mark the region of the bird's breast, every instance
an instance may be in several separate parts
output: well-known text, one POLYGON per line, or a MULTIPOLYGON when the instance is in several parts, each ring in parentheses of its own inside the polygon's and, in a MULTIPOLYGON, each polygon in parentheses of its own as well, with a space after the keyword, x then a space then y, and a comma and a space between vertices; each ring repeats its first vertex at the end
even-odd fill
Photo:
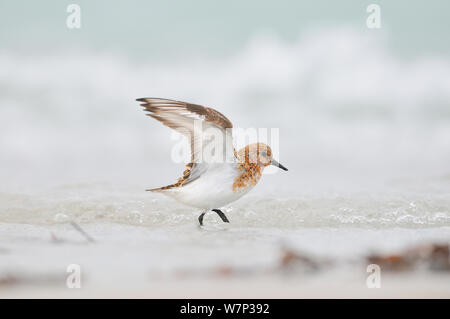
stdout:
POLYGON ((250 188, 253 188, 258 182, 261 177, 262 173, 262 169, 258 164, 254 163, 245 162, 238 165, 238 170, 239 174, 235 177, 233 183, 232 188, 234 192, 241 192, 250 188))

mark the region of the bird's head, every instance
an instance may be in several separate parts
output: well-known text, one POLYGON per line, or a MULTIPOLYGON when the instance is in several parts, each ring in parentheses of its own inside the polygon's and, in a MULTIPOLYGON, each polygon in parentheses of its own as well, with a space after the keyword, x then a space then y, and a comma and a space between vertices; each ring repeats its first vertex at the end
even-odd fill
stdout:
POLYGON ((254 143, 248 145, 241 149, 238 153, 238 158, 243 162, 251 163, 255 163, 263 167, 265 167, 269 165, 273 165, 278 167, 286 171, 289 170, 272 158, 272 151, 270 147, 263 143, 254 143))

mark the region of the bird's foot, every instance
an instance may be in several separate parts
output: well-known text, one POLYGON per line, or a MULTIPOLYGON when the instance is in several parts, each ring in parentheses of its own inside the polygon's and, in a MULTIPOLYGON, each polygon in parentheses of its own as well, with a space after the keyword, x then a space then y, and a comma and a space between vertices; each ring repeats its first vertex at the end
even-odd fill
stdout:
POLYGON ((202 212, 198 218, 199 224, 201 226, 203 226, 203 220, 205 213, 206 215, 206 210, 205 212, 202 212))
MULTIPOLYGON (((229 223, 229 221, 225 214, 220 210, 218 209, 212 209, 212 211, 216 212, 220 218, 221 218, 223 222, 228 223, 229 223)), ((203 211, 198 218, 199 224, 201 226, 203 226, 203 219, 207 211, 203 211)))
POLYGON ((218 209, 212 209, 212 211, 216 212, 222 220, 224 222, 229 223, 229 221, 225 214, 220 210, 218 209))

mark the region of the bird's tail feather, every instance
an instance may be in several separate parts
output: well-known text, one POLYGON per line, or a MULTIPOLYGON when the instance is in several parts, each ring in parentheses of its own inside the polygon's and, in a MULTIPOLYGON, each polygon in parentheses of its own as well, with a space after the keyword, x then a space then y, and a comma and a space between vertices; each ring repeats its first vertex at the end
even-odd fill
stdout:
POLYGON ((145 190, 147 191, 154 192, 161 192, 172 188, 176 186, 175 184, 170 184, 172 185, 169 185, 157 188, 149 189, 145 190))

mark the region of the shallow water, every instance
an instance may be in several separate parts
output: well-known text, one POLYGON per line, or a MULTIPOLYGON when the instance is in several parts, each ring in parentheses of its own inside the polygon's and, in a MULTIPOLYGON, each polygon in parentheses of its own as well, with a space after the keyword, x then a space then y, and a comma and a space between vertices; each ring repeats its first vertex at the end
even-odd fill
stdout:
POLYGON ((121 186, 104 183, 92 183, 65 185, 39 190, 0 192, 0 278, 14 278, 14 284, 6 285, 0 292, 3 296, 60 297, 226 297, 362 297, 439 297, 450 296, 449 276, 445 272, 438 274, 425 270, 397 274, 383 273, 382 291, 374 292, 366 287, 367 265, 366 257, 373 253, 395 254, 412 246, 433 243, 450 244, 450 199, 447 192, 449 181, 446 177, 410 180, 396 180, 381 187, 373 186, 370 192, 363 188, 344 187, 345 181, 338 182, 325 192, 320 185, 308 187, 308 179, 298 183, 300 189, 275 196, 271 187, 264 187, 264 183, 276 180, 281 174, 263 176, 261 183, 247 196, 223 209, 231 222, 225 225, 213 212, 206 215, 203 229, 198 226, 199 211, 179 204, 159 194, 145 192, 143 186, 121 186), (333 265, 318 271, 305 270, 301 267, 293 272, 279 270, 285 249, 328 261, 333 265), (67 264, 80 264, 83 271, 83 290, 70 292, 65 286, 67 264), (90 243, 69 224, 76 221, 96 242, 90 243))
MULTIPOLYGON (((427 192, 426 189, 409 191, 398 187, 391 187, 389 193, 352 193, 312 194, 284 196, 274 196, 257 188, 244 198, 227 206, 224 211, 231 221, 233 227, 277 228, 284 230, 313 227, 332 227, 375 228, 386 229, 395 227, 416 228, 426 228, 450 226, 450 199, 445 190, 449 182, 441 182, 434 185, 444 191, 427 192)), ((200 211, 182 205, 162 195, 145 192, 137 187, 119 187, 102 183, 96 184, 69 185, 57 187, 44 191, 35 191, 27 194, 13 193, 0 193, 0 222, 6 222, 47 225, 67 223, 71 221, 82 223, 93 223, 114 222, 129 225, 139 225, 147 227, 179 226, 195 224, 200 211)), ((205 218, 207 224, 220 224, 214 213, 209 213, 205 218)))

